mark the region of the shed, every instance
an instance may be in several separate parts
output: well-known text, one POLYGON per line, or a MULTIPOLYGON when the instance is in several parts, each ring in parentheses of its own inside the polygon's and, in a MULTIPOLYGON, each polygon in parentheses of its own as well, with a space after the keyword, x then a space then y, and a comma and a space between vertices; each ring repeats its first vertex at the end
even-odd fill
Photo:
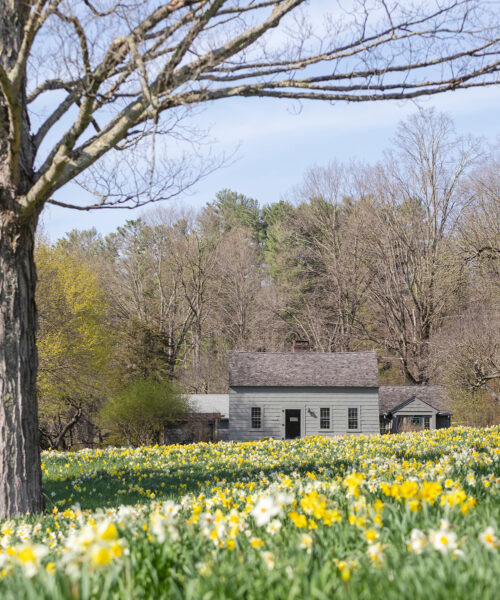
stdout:
POLYGON ((437 429, 450 426, 451 414, 450 406, 445 387, 433 385, 425 386, 381 386, 379 390, 380 418, 381 433, 391 432, 395 433, 406 428, 437 429))
POLYGON ((181 422, 167 428, 165 432, 165 443, 189 443, 203 441, 208 442, 227 441, 229 437, 229 394, 193 394, 188 396, 190 412, 181 422))
POLYGON ((229 371, 229 439, 238 441, 255 440, 264 438, 289 439, 311 435, 371 434, 379 432, 378 377, 376 352, 328 353, 300 352, 290 353, 230 352, 228 357, 229 371))
POLYGON ((202 415, 213 422, 213 429, 212 441, 227 441, 229 438, 229 394, 194 394, 189 396, 189 402, 191 409, 195 414, 202 415))

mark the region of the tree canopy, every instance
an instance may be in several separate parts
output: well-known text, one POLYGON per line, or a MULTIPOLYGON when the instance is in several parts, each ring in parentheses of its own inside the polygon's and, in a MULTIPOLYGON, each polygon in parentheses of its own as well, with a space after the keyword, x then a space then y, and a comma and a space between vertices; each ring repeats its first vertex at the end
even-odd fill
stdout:
POLYGON ((90 408, 104 397, 106 384, 106 371, 112 346, 110 332, 106 326, 107 314, 107 302, 95 268, 91 265, 89 256, 67 252, 61 247, 40 243, 37 249, 38 284, 37 299, 39 314, 39 328, 37 338, 39 359, 38 392, 41 420, 40 426, 50 445, 56 448, 63 444, 65 436, 75 427, 90 408))
MULTIPOLYGON (((391 146, 376 166, 334 162, 309 168, 300 183, 280 200, 264 206, 236 191, 224 190, 197 212, 158 208, 88 246, 88 257, 94 256, 94 246, 102 247, 103 273, 110 310, 109 327, 115 332, 116 354, 111 365, 121 366, 120 381, 153 375, 174 378, 189 392, 227 392, 227 350, 287 351, 295 339, 308 339, 314 352, 378 350, 384 383, 445 383, 456 396, 471 394, 480 402, 490 397, 494 404, 499 394, 498 317, 498 260, 496 253, 476 252, 479 243, 498 244, 495 226, 485 215, 494 214, 498 199, 494 192, 498 176, 490 170, 497 151, 472 137, 458 136, 449 117, 431 110, 420 111, 401 124, 391 146), (483 188, 485 177, 489 184, 487 196, 483 188)), ((92 237, 84 233, 67 237, 92 237)))
POLYGON ((308 99, 327 101, 365 101, 416 98, 450 90, 497 84, 500 71, 498 1, 467 0, 388 3, 384 0, 358 0, 351 6, 301 0, 73 0, 0 0, 0 263, 0 427, 5 434, 0 442, 0 517, 43 509, 37 420, 36 381, 37 361, 35 335, 37 320, 35 301, 34 236, 40 214, 47 202, 81 210, 139 206, 178 195, 221 162, 201 155, 200 132, 189 126, 192 109, 213 101, 237 97, 308 99), (74 179, 94 197, 84 204, 53 195, 74 179))

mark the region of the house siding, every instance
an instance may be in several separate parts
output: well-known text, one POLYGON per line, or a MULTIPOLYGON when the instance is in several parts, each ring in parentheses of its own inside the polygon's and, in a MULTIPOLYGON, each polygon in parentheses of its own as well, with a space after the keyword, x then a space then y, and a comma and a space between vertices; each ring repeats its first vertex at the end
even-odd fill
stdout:
POLYGON ((301 409, 301 437, 320 435, 332 437, 347 434, 370 434, 379 433, 379 409, 377 388, 328 388, 306 387, 235 387, 230 389, 229 398, 230 431, 229 438, 234 441, 250 441, 264 438, 285 439, 284 417, 286 409, 301 409), (262 407, 262 427, 258 429, 251 429, 251 407, 262 407), (348 409, 352 407, 358 407, 359 428, 355 430, 348 430, 348 409), (320 429, 320 408, 330 408, 331 429, 320 429))
POLYGON ((430 429, 436 429, 436 415, 438 411, 427 404, 417 398, 415 399, 393 414, 393 418, 409 416, 430 416, 430 429))

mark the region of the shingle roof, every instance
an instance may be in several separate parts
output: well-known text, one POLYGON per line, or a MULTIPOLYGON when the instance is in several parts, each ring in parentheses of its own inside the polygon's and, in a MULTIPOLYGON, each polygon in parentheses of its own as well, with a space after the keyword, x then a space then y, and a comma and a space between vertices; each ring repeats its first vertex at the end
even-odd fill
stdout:
POLYGON ((262 387, 287 386, 296 387, 379 387, 376 352, 328 353, 300 352, 294 353, 270 353, 230 352, 228 357, 229 371, 229 387, 247 387, 251 386, 262 387))
POLYGON ((228 418, 229 414, 229 394, 193 394, 188 396, 189 403, 192 410, 196 413, 208 413, 212 414, 220 412, 221 418, 228 418))
POLYGON ((379 391, 379 399, 380 413, 387 414, 412 397, 417 397, 431 406, 440 412, 450 414, 450 407, 445 388, 441 386, 423 385, 415 385, 413 386, 380 386, 379 391))

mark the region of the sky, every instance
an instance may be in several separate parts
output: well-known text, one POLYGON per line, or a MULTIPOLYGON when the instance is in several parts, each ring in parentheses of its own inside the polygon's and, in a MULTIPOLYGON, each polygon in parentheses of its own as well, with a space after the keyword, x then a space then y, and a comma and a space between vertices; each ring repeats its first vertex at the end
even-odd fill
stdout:
MULTIPOLYGON (((342 162, 353 158, 372 163, 382 158, 382 153, 390 144, 398 123, 417 110, 417 103, 400 101, 332 104, 316 101, 310 101, 301 105, 288 101, 268 99, 242 98, 215 102, 195 117, 197 125, 209 129, 215 151, 235 156, 222 168, 217 170, 201 181, 189 192, 168 203, 197 209, 211 201, 219 190, 227 188, 256 199, 263 205, 285 198, 292 188, 300 183, 305 170, 315 165, 325 165, 334 160, 342 162)), ((494 141, 500 134, 500 86, 448 92, 419 102, 418 106, 428 108, 433 107, 448 114, 454 121, 458 133, 483 137, 487 141, 494 141)), ((73 229, 86 229, 94 227, 104 235, 112 231, 129 219, 137 218, 149 209, 127 210, 101 210, 86 212, 49 206, 42 213, 42 228, 53 241, 73 229)), ((58 192, 55 198, 60 200, 84 197, 80 187, 70 183, 58 192)))

